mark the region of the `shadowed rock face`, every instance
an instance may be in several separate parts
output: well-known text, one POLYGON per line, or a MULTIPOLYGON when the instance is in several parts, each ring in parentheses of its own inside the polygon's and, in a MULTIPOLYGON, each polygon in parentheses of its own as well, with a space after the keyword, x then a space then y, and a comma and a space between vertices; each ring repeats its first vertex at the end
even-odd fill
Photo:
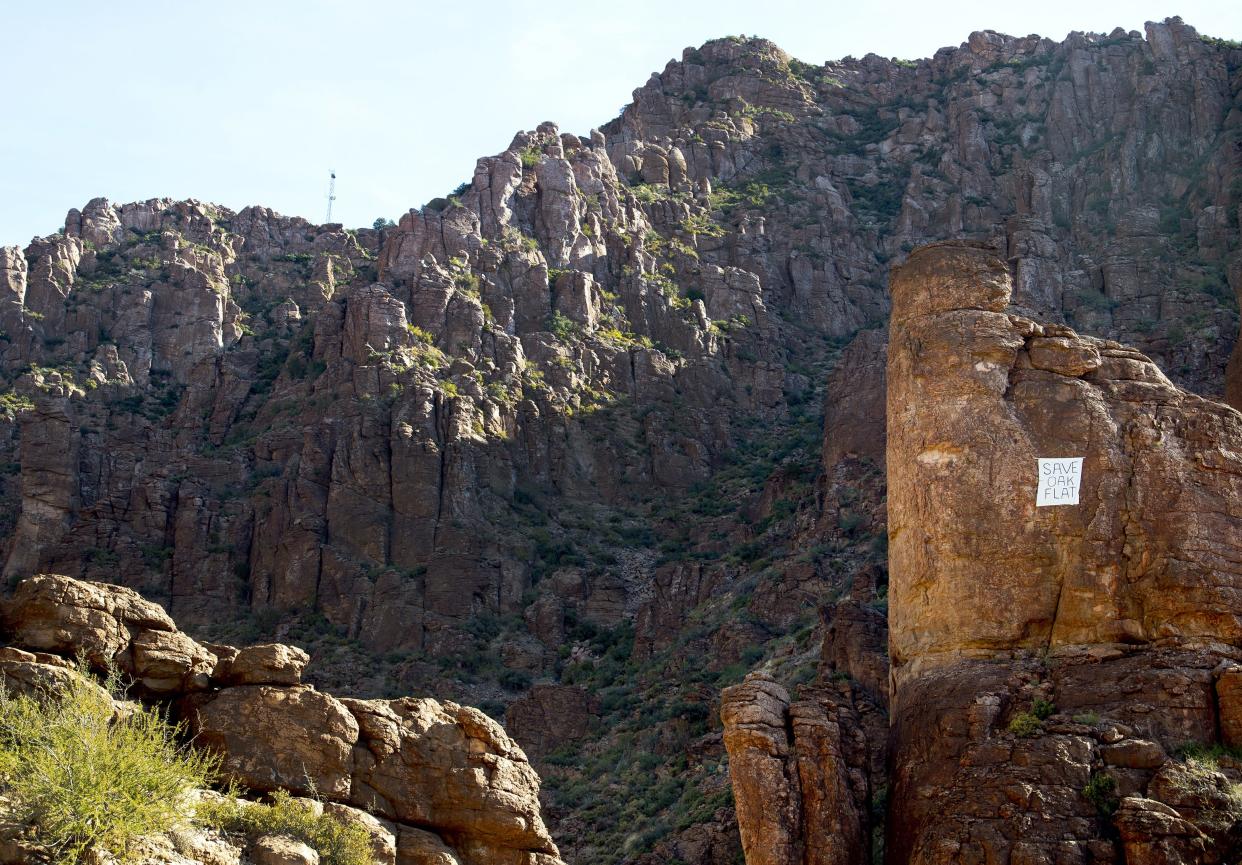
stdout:
POLYGON ((894 787, 889 854, 893 863, 942 863, 1025 855, 1024 861, 1184 861, 1141 858, 1181 837, 1199 862, 1228 861, 1234 840, 1217 823, 1168 799, 1153 773, 1180 771, 1163 755, 1184 742, 1213 743, 1237 714, 1232 670, 1242 625, 1242 414, 1177 388, 1143 354, 1113 341, 1084 337, 1063 326, 1041 324, 1010 312, 1011 269, 987 247, 959 243, 922 247, 894 272, 888 372, 888 482, 894 787), (1080 504, 1036 508, 1036 459, 1042 457, 1083 457, 1080 504), (1114 822, 1125 842, 1116 850, 1082 791, 1095 776, 1107 774, 1125 801, 1114 822), (1006 732, 1016 715, 1052 715, 1025 736, 1006 732))

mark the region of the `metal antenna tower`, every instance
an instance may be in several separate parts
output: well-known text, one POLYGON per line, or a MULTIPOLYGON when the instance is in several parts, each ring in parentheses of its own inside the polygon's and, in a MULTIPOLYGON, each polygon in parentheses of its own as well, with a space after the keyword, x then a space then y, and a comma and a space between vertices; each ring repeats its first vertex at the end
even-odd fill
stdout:
POLYGON ((327 215, 325 221, 327 223, 331 223, 332 219, 332 206, 336 198, 335 193, 335 185, 336 177, 335 172, 333 169, 330 173, 330 181, 328 193, 327 215))

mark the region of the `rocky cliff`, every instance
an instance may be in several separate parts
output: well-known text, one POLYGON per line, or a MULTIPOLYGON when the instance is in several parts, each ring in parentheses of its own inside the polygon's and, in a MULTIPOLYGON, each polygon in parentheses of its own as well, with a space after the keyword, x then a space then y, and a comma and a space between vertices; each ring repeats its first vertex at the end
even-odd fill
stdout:
POLYGON ((1040 323, 1013 311, 1012 267, 983 246, 944 244, 917 249, 893 275, 888 372, 888 494, 893 735, 889 862, 918 863, 1018 860, 1026 862, 1231 862, 1242 852, 1242 776, 1232 755, 1212 764, 1171 757, 1235 745, 1242 577, 1242 413, 1175 387, 1145 355, 1118 342, 1079 335, 1061 324, 1040 323), (1038 458, 1082 458, 1074 495, 1037 507, 1038 458))
MULTIPOLYGON (((1063 42, 983 32, 918 63, 869 56, 811 66, 758 39, 727 38, 688 50, 640 88, 620 116, 583 137, 543 124, 479 164, 459 189, 378 230, 313 225, 256 207, 237 212, 197 202, 87 203, 56 234, 0 253, 0 490, 4 573, 15 580, 44 570, 138 587, 202 640, 285 639, 315 652, 311 678, 376 696, 431 692, 502 714, 548 777, 548 819, 574 861, 726 861, 736 850, 717 694, 761 661, 796 690, 816 675, 822 603, 850 589, 863 609, 884 605, 883 370, 888 264, 923 242, 963 236, 995 243, 1012 266, 1015 302, 1030 315, 1137 345, 1183 387, 1236 400, 1237 371, 1227 363, 1238 333, 1239 49, 1172 19, 1139 33, 1073 34, 1063 42), (565 717, 552 737, 537 719, 565 717)), ((854 653, 869 694, 878 690, 877 658, 854 653)), ((833 619, 842 634, 866 620, 858 610, 833 619)))

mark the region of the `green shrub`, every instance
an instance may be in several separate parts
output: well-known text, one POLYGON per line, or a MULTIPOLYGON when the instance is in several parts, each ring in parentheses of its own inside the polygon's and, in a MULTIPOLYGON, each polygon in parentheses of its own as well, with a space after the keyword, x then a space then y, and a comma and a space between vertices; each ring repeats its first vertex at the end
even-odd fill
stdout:
POLYGON ((537 166, 541 160, 543 154, 541 148, 537 145, 532 144, 520 151, 519 156, 522 166, 529 169, 537 166))
MULTIPOLYGON (((0 684, 0 788, 9 798, 19 821, 35 827, 37 842, 48 849, 54 863, 77 863, 89 849, 98 848, 124 859, 135 839, 169 830, 188 816, 187 795, 192 788, 205 786, 215 774, 216 759, 189 751, 177 744, 178 729, 155 710, 140 708, 125 720, 113 724, 113 704, 83 677, 59 694, 34 697, 11 694, 0 684)), ((114 695, 120 692, 114 676, 107 682, 114 695)))
POLYGON ((1184 761, 1195 761, 1215 766, 1223 757, 1235 761, 1242 760, 1242 749, 1221 744, 1206 745, 1195 742, 1187 742, 1177 747, 1173 755, 1184 761))
POLYGON ((1041 721, 1046 719, 1056 712, 1055 705, 1051 702, 1037 697, 1032 704, 1032 713, 1037 719, 1041 721))
POLYGON ((455 288, 468 295, 477 296, 481 282, 479 277, 474 273, 467 271, 462 271, 453 275, 453 284, 455 288))
POLYGON ((668 197, 668 188, 646 183, 639 183, 632 186, 632 190, 635 197, 640 203, 647 204, 653 204, 668 197))
POLYGON ((683 232, 696 236, 702 236, 716 238, 724 236, 726 232, 724 228, 712 220, 709 214, 699 213, 690 216, 683 220, 679 227, 683 232))
POLYGON ((507 691, 523 691, 530 687, 532 680, 530 673, 520 670, 505 668, 500 673, 498 677, 499 684, 507 691))
POLYGON ((577 333, 578 328, 574 321, 558 311, 553 313, 549 320, 549 329, 560 341, 567 342, 574 338, 577 333))
POLYGON ((199 820, 223 831, 239 832, 248 835, 285 834, 310 846, 319 853, 322 865, 371 865, 373 860, 370 835, 361 825, 345 822, 326 814, 318 815, 306 803, 294 800, 286 790, 272 793, 271 804, 244 803, 232 797, 220 801, 203 803, 199 808, 199 820))
POLYGON ((1116 781, 1111 775, 1101 772, 1097 772, 1092 774, 1088 783, 1082 790, 1084 797, 1094 804, 1099 812, 1105 817, 1109 817, 1118 810, 1119 800, 1116 794, 1116 781))
POLYGON ((22 412, 33 410, 35 406, 33 401, 29 397, 10 391, 0 395, 0 416, 11 422, 22 412))
POLYGON ((1008 726, 1009 732, 1021 737, 1031 737, 1036 735, 1042 731, 1042 725, 1039 719, 1033 714, 1024 712, 1020 712, 1013 716, 1008 726))
POLYGON ((406 329, 416 340, 429 345, 433 345, 435 341, 435 337, 431 332, 427 330, 412 324, 407 324, 406 329))

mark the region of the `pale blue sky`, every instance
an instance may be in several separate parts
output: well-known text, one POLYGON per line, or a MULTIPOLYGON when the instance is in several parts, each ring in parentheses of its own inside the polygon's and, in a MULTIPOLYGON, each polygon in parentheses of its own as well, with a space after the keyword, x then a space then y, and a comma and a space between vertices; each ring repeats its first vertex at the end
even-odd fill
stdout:
POLYGON ((350 226, 368 225, 378 216, 393 218, 470 178, 476 158, 505 148, 515 131, 550 120, 580 135, 615 116, 636 88, 689 45, 730 34, 762 35, 809 63, 869 53, 917 59, 980 29, 1063 38, 1071 30, 1141 29, 1143 22, 1178 14, 1205 34, 1242 39, 1241 2, 943 3, 787 2, 783 0, 629 0, 623 3, 446 3, 313 0, 109 3, 62 0, 58 3, 5 1, 0 7, 5 38, 0 57, 4 121, 0 144, 0 244, 23 243, 59 228, 67 210, 101 194, 119 202, 162 196, 208 199, 238 209, 252 203, 323 221, 329 168, 339 175, 334 219, 350 226))

